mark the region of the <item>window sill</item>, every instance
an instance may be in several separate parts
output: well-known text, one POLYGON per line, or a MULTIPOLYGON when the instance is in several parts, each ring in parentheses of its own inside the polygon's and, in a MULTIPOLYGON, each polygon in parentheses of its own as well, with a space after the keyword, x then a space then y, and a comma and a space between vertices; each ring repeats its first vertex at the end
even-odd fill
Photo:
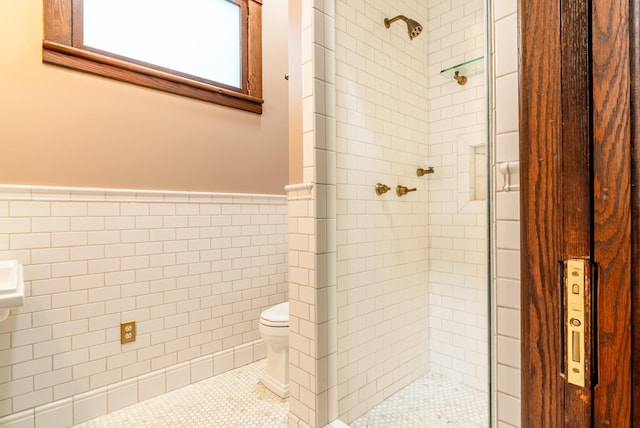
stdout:
POLYGON ((261 114, 262 110, 263 99, 244 94, 209 84, 120 60, 96 53, 45 40, 43 44, 43 62, 91 73, 142 86, 217 104, 250 112, 261 114))

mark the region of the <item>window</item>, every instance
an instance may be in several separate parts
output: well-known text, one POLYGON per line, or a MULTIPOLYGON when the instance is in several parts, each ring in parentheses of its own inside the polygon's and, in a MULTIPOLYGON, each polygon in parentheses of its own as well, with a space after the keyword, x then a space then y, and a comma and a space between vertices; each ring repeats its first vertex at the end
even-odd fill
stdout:
POLYGON ((261 0, 44 0, 44 22, 43 61, 189 97, 257 113, 262 113, 261 0))

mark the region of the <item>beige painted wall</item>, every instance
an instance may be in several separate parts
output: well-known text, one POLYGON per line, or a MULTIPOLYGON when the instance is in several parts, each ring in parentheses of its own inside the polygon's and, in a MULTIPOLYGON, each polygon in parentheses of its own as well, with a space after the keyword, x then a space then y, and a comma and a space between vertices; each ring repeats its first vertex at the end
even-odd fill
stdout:
POLYGON ((289 11, 289 124, 289 184, 303 183, 303 146, 302 137, 303 133, 302 126, 302 27, 302 6, 301 2, 294 0, 289 0, 289 11))
POLYGON ((0 160, 0 184, 15 184, 231 192, 283 194, 288 174, 288 83, 284 78, 288 65, 288 13, 286 1, 266 1, 263 6, 263 52, 264 114, 257 115, 41 63, 42 0, 1 0, 0 5, 0 160))

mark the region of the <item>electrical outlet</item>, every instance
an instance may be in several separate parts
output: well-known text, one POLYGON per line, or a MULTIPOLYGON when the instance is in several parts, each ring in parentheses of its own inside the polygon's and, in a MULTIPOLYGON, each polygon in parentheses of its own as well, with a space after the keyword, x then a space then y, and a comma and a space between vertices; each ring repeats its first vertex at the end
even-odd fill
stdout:
POLYGON ((121 323, 120 329, 121 335, 121 344, 123 344, 135 341, 136 337, 136 328, 135 321, 131 321, 127 322, 121 323))

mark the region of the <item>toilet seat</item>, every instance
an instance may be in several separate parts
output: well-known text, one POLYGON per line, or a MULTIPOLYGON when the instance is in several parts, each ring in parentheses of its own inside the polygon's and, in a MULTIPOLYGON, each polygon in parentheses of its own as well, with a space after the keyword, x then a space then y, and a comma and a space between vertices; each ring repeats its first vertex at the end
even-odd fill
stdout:
POLYGON ((267 309, 261 313, 260 324, 271 327, 289 327, 289 302, 285 302, 274 306, 267 309))

